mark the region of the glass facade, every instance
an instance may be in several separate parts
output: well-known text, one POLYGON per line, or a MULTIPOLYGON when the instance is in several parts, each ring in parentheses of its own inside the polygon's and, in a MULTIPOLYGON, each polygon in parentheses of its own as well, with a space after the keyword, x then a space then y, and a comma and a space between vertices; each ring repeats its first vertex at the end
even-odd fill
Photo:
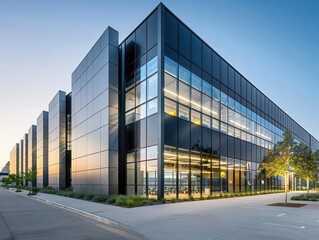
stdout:
MULTIPOLYGON (((28 165, 27 163, 28 170, 36 171, 37 169, 37 130, 37 126, 33 125, 32 125, 29 130, 28 133, 28 165)), ((37 179, 35 179, 31 182, 25 183, 29 186, 36 187, 37 185, 37 179)))
POLYGON ((158 50, 158 11, 153 11, 137 28, 120 46, 121 63, 123 74, 121 80, 121 89, 126 94, 120 97, 123 104, 122 114, 126 116, 123 121, 124 135, 120 141, 125 145, 123 157, 126 159, 124 166, 125 170, 124 174, 126 180, 123 184, 127 187, 124 190, 126 194, 130 194, 146 195, 150 197, 157 197, 158 191, 158 146, 159 142, 158 127, 159 122, 158 117, 159 106, 158 101, 158 90, 159 82, 158 67, 159 63, 158 50))
POLYGON ((48 185, 48 126, 49 117, 47 111, 43 111, 39 116, 37 119, 37 186, 41 188, 49 186, 48 185))
POLYGON ((72 173, 72 185, 75 191, 90 193, 118 194, 118 91, 118 32, 109 27, 102 35, 76 69, 72 75, 72 129, 71 133, 72 137, 72 161, 71 165, 72 173))
POLYGON ((122 95, 125 133, 123 138, 125 142, 125 193, 159 197, 179 198, 204 196, 217 192, 269 191, 282 188, 282 181, 281 177, 268 179, 257 170, 267 151, 282 139, 284 130, 291 130, 296 141, 304 143, 318 149, 318 142, 308 133, 264 95, 203 41, 162 4, 145 19, 120 45, 122 72, 122 95), (148 36, 147 27, 155 15, 157 15, 157 41, 156 50, 147 45, 147 41, 140 41, 148 36), (155 152, 154 158, 149 157, 149 152, 155 152), (152 109, 149 104, 157 108, 152 109), (152 174, 152 169, 157 169, 152 174))
MULTIPOLYGON (((198 197, 221 191, 226 192, 273 190, 281 187, 280 183, 281 179, 266 179, 258 170, 259 163, 262 161, 267 150, 272 148, 278 141, 282 140, 283 132, 286 128, 281 120, 270 113, 277 110, 281 115, 281 110, 276 106, 225 61, 194 33, 171 13, 166 9, 163 15, 165 32, 164 57, 164 119, 164 196, 182 198, 191 196, 198 197)), ((302 132, 293 131, 296 135, 296 139, 303 140, 307 139, 302 132)))

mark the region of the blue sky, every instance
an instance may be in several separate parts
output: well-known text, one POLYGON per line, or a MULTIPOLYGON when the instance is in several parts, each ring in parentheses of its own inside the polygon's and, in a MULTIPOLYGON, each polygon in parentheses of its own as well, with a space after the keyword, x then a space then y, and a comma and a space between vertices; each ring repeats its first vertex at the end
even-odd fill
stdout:
MULTIPOLYGON (((112 0, 34 1, 0 0, 0 132, 0 169, 9 158, 9 152, 16 143, 36 120, 41 111, 47 109, 49 101, 59 89, 70 92, 70 75, 107 26, 111 26, 120 32, 120 41, 133 30, 160 1, 152 0, 138 0, 130 1, 112 0)), ((309 132, 319 139, 319 113, 317 107, 318 101, 319 77, 319 1, 313 0, 300 1, 294 0, 270 0, 266 1, 240 0, 195 0, 168 0, 162 2, 169 8, 193 30, 257 87, 309 132)))

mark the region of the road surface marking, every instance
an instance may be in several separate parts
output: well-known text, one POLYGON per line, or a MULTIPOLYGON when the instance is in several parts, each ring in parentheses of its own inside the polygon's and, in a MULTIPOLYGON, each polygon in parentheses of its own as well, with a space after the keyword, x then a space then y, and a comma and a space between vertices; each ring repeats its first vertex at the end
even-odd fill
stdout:
POLYGON ((276 226, 285 227, 297 229, 304 229, 307 227, 303 226, 294 226, 288 225, 278 224, 274 223, 262 222, 263 224, 276 226))
POLYGON ((281 217, 287 215, 286 213, 284 213, 276 215, 276 217, 281 217))

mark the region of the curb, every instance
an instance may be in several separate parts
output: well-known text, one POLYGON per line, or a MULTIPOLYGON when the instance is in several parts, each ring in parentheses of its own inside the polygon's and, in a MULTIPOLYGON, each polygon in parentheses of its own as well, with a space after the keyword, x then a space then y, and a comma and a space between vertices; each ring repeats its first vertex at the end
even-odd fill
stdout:
MULTIPOLYGON (((75 208, 48 200, 44 199, 41 198, 33 195, 31 198, 32 199, 45 203, 49 205, 64 209, 82 216, 93 220, 104 224, 117 229, 124 232, 134 235, 139 238, 144 239, 148 239, 144 235, 129 228, 125 226, 120 224, 117 222, 100 216, 83 211, 79 209, 75 208)), ((26 195, 17 193, 13 191, 11 191, 21 196, 29 197, 31 197, 26 195)))

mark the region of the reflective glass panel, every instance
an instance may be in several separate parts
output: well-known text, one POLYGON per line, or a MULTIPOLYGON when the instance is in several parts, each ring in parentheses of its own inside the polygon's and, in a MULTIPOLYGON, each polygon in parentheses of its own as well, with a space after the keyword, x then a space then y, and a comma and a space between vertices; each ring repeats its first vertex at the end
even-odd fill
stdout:
POLYGON ((165 81, 164 94, 165 96, 175 100, 177 100, 177 79, 166 73, 165 74, 165 81))
POLYGON ((179 79, 184 82, 188 84, 190 84, 190 71, 183 67, 184 66, 179 66, 179 79))
POLYGON ((142 119, 146 117, 146 104, 144 104, 136 108, 136 120, 142 119))
POLYGON ((180 82, 179 83, 179 102, 189 106, 190 102, 190 87, 184 83, 180 82))
POLYGON ((137 106, 145 102, 146 102, 146 81, 144 81, 142 82, 136 86, 136 106, 137 106))
POLYGON ((166 113, 172 116, 176 116, 177 114, 176 102, 170 100, 166 98, 165 97, 164 109, 165 113, 166 113))
POLYGON ((157 56, 155 57, 147 63, 147 75, 148 77, 155 73, 155 71, 156 73, 158 68, 157 64, 158 60, 157 62, 157 56))
POLYGON ((197 89, 201 91, 202 87, 201 86, 201 80, 202 82, 201 78, 194 74, 192 74, 192 86, 197 89))
POLYGON ((177 78, 178 68, 178 64, 171 59, 167 57, 165 57, 165 64, 164 62, 165 66, 165 72, 169 73, 175 77, 177 78))
POLYGON ((126 102, 125 104, 126 108, 125 106, 126 111, 127 111, 135 107, 135 88, 132 89, 126 93, 126 102))
POLYGON ((192 108, 200 111, 201 109, 201 93, 198 91, 192 88, 191 91, 191 106, 192 108))
POLYGON ((157 96, 157 91, 158 87, 157 89, 158 84, 157 79, 157 74, 154 75, 147 79, 147 100, 149 100, 157 96))
POLYGON ((147 160, 156 159, 157 157, 157 153, 158 149, 156 144, 155 146, 148 147, 147 150, 147 160))
POLYGON ((157 113, 157 98, 156 98, 148 102, 147 103, 147 116, 149 116, 155 113, 157 113))
POLYGON ((189 108, 182 105, 179 105, 179 118, 189 121, 189 108))
POLYGON ((136 70, 136 83, 137 83, 144 80, 145 78, 146 80, 146 64, 144 64, 144 65, 136 70))

